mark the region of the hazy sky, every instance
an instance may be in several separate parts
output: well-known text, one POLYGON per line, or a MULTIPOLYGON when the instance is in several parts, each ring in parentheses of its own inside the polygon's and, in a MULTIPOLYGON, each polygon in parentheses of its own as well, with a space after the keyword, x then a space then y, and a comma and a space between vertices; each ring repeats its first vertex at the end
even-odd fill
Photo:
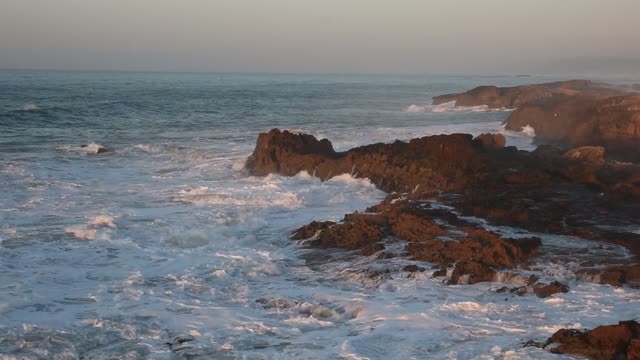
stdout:
POLYGON ((640 0, 386 0, 30 0, 0 0, 0 68, 22 68, 197 71, 384 73, 478 73, 543 72, 561 68, 578 72, 593 67, 640 73, 634 66, 640 66, 640 0))

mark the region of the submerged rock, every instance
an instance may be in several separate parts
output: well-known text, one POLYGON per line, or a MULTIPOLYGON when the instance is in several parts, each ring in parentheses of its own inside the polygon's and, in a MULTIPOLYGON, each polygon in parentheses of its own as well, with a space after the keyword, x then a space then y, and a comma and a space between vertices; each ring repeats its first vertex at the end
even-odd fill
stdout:
POLYGON ((506 287, 506 286, 496 290, 496 292, 501 293, 507 292, 521 296, 532 293, 541 298, 546 298, 555 294, 560 293, 565 293, 569 292, 569 287, 557 281, 554 281, 548 284, 539 282, 529 285, 511 288, 506 287))

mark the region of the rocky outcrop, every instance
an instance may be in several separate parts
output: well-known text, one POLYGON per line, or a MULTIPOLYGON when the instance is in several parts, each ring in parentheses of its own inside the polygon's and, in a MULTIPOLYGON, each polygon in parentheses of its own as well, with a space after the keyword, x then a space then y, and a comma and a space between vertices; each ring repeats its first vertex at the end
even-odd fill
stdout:
POLYGON ((608 153, 618 159, 636 161, 640 159, 640 95, 628 95, 611 97, 595 96, 553 96, 543 99, 522 104, 509 116, 505 123, 506 130, 520 131, 527 126, 533 127, 535 131, 535 139, 536 143, 552 144, 564 147, 591 146, 605 146, 608 153))
POLYGON ((539 100, 549 99, 557 95, 565 97, 579 95, 617 96, 618 95, 623 95, 627 93, 624 88, 607 84, 594 82, 587 80, 571 80, 548 83, 509 87, 481 86, 462 93, 456 93, 437 96, 432 99, 434 105, 455 101, 457 106, 473 106, 486 105, 490 108, 502 108, 511 109, 518 108, 524 104, 539 100))
MULTIPOLYGON (((600 228, 597 224, 606 224, 614 227, 636 224, 640 211, 640 166, 607 162, 602 147, 584 147, 565 151, 546 146, 529 153, 510 147, 501 147, 500 136, 486 135, 473 139, 471 135, 460 134, 431 136, 404 142, 363 146, 344 152, 335 152, 328 140, 320 141, 308 135, 294 134, 287 131, 274 130, 260 135, 256 148, 247 162, 247 171, 255 176, 275 172, 291 176, 303 170, 322 179, 345 173, 367 178, 395 199, 406 199, 392 203, 391 199, 363 213, 349 214, 341 223, 315 222, 298 230, 293 237, 315 246, 342 248, 356 251, 366 255, 391 256, 386 245, 390 239, 406 241, 404 255, 418 261, 425 261, 453 270, 452 282, 467 281, 483 281, 494 276, 495 272, 525 264, 530 255, 514 239, 503 239, 464 221, 450 210, 429 208, 423 200, 434 199, 453 207, 460 213, 483 218, 493 224, 519 227, 534 231, 568 235, 626 246, 632 253, 640 255, 640 235, 600 228), (422 206, 407 205, 411 200, 422 206), (456 231, 465 235, 455 235, 456 231)), ((629 283, 635 276, 632 269, 618 269, 605 276, 607 283, 629 283)))
POLYGON ((340 248, 357 251, 365 256, 379 253, 381 257, 408 256, 413 260, 426 261, 445 269, 449 267, 453 268, 449 282, 456 284, 471 284, 479 282, 495 280, 498 270, 515 268, 536 254, 536 249, 541 245, 540 238, 509 239, 461 220, 453 214, 430 208, 428 203, 405 200, 386 202, 367 209, 364 213, 347 214, 341 224, 314 222, 295 231, 292 237, 297 240, 305 239, 308 244, 321 247, 340 248), (406 241, 403 253, 394 253, 386 250, 386 243, 400 240, 406 241))
POLYGON ((526 345, 546 348, 553 353, 581 355, 596 360, 635 360, 640 359, 640 324, 635 321, 621 321, 616 325, 600 326, 592 330, 584 331, 580 331, 572 329, 562 329, 553 334, 545 343, 537 343, 531 342, 526 345))
POLYGON ((381 189, 390 192, 396 191, 431 192, 435 191, 460 190, 470 186, 474 179, 470 174, 480 172, 485 163, 480 157, 485 151, 481 143, 474 141, 471 135, 465 134, 440 135, 411 140, 407 143, 399 141, 389 144, 376 144, 358 147, 345 152, 335 152, 329 140, 318 141, 312 136, 274 129, 267 133, 260 134, 254 151, 247 161, 246 168, 252 175, 262 176, 273 173, 291 176, 303 171, 323 179, 346 173, 368 178, 381 189))
POLYGON ((640 83, 635 83, 631 85, 631 88, 636 91, 640 91, 640 83))
POLYGON ((433 104, 455 101, 457 106, 471 106, 486 105, 492 108, 504 108, 515 109, 504 123, 507 130, 516 131, 533 128, 535 132, 535 141, 539 144, 548 144, 566 148, 585 146, 604 146, 611 158, 627 161, 640 161, 640 94, 627 92, 624 87, 583 80, 573 80, 550 83, 510 87, 482 86, 462 93, 442 95, 433 98, 433 104))

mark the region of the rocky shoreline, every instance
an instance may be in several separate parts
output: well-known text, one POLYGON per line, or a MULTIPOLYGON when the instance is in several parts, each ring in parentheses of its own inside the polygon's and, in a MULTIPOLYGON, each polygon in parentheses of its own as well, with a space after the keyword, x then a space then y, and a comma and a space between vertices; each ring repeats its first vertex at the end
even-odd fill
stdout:
MULTIPOLYGON (((274 129, 259 136, 255 150, 246 163, 246 169, 251 175, 262 176, 272 173, 292 176, 304 171, 324 180, 344 173, 367 178, 390 195, 383 202, 364 211, 345 215, 343 221, 336 223, 319 219, 295 231, 292 238, 308 245, 323 248, 343 248, 358 254, 385 259, 400 257, 424 262, 425 266, 409 266, 403 271, 416 272, 433 271, 433 276, 448 284, 469 284, 488 281, 501 281, 507 285, 495 291, 519 295, 545 297, 569 290, 566 284, 542 282, 536 275, 524 276, 517 270, 528 270, 539 256, 561 261, 582 255, 578 273, 584 280, 620 286, 640 286, 640 234, 615 230, 635 223, 640 211, 639 167, 634 164, 623 164, 607 161, 603 147, 586 147, 566 151, 542 146, 532 153, 506 147, 503 135, 484 134, 475 138, 466 134, 438 135, 389 144, 376 144, 355 148, 345 152, 335 152, 329 140, 319 140, 312 136, 274 129), (552 248, 541 246, 540 238, 531 236, 511 238, 489 230, 469 218, 483 220, 494 226, 510 226, 535 232, 562 235, 595 241, 602 244, 581 254, 554 253, 552 248), (617 244, 626 247, 630 255, 623 259, 596 255, 617 244)), ((373 277, 384 274, 367 274, 373 277)))
MULTIPOLYGON (((640 160, 640 95, 633 91, 629 92, 628 88, 584 80, 572 80, 549 83, 510 87, 482 86, 463 92, 433 97, 433 105, 454 101, 459 106, 472 106, 485 105, 491 108, 500 108, 515 109, 504 123, 506 130, 519 131, 528 126, 534 129, 536 143, 553 145, 566 149, 581 146, 602 146, 608 149, 607 154, 612 159, 636 162, 640 160)), ((638 90, 634 85, 630 90, 638 90)))
MULTIPOLYGON (((615 286, 640 287, 640 233, 623 229, 637 225, 640 207, 640 165, 616 161, 623 152, 628 159, 636 158, 635 142, 640 136, 640 97, 628 94, 623 88, 586 81, 570 81, 511 88, 481 87, 463 93, 434 97, 434 104, 455 101, 458 106, 488 105, 493 108, 517 108, 506 121, 507 130, 532 125, 536 130, 536 141, 542 145, 532 152, 520 151, 514 147, 507 147, 504 135, 483 134, 474 138, 467 134, 436 135, 388 144, 378 143, 337 153, 329 140, 274 129, 259 136, 253 153, 245 164, 250 175, 261 176, 275 173, 291 177, 303 171, 324 180, 343 174, 366 178, 389 194, 383 202, 360 212, 347 214, 340 223, 319 219, 296 230, 291 238, 306 245, 321 248, 340 248, 379 259, 402 258, 425 264, 405 266, 402 270, 411 273, 431 271, 433 277, 447 284, 472 284, 480 282, 499 282, 506 284, 495 292, 523 296, 548 297, 571 289, 558 281, 544 282, 534 272, 538 259, 559 263, 573 261, 579 264, 575 274, 582 280, 615 286), (544 243, 530 233, 548 234, 594 242, 583 250, 567 252, 544 243), (498 228, 502 226, 529 231, 526 236, 510 236, 486 229, 487 225, 498 228), (611 249, 626 248, 625 256, 610 256, 611 249)), ((638 359, 639 323, 628 321, 586 332, 561 329, 544 343, 532 342, 526 345, 543 347, 553 352, 585 355, 595 359, 638 359)), ((384 276, 384 272, 366 274, 370 277, 384 276)))

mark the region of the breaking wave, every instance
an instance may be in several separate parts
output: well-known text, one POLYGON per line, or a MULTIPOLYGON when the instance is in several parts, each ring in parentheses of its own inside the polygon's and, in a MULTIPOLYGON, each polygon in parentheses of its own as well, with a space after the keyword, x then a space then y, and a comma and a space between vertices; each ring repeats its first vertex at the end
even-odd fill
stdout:
POLYGON ((489 108, 489 105, 465 106, 456 106, 456 101, 452 101, 441 104, 435 105, 419 105, 413 104, 407 107, 406 111, 412 113, 422 113, 427 112, 436 113, 459 112, 496 112, 511 111, 514 109, 508 109, 504 108, 496 109, 489 108))
POLYGON ((76 153, 97 154, 102 153, 107 151, 107 148, 101 144, 93 142, 87 144, 78 146, 67 146, 69 145, 58 146, 56 149, 60 151, 72 153, 76 153))

